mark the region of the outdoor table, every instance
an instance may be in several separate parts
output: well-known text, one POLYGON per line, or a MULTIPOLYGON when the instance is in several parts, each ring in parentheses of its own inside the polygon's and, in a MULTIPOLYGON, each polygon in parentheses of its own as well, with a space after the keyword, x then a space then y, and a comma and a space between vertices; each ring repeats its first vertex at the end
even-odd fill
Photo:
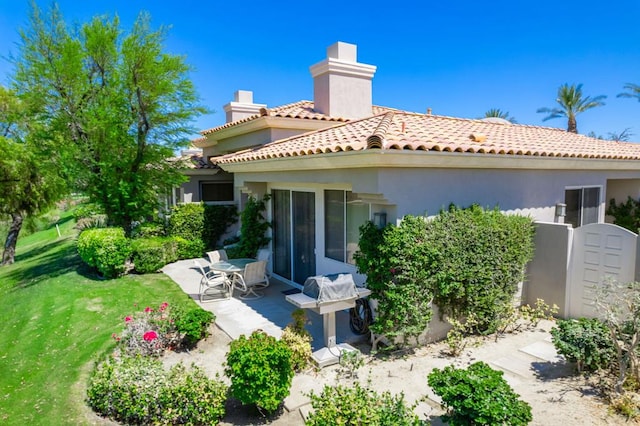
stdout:
POLYGON ((237 259, 220 260, 222 261, 215 262, 210 265, 210 270, 227 274, 238 273, 242 273, 246 265, 253 262, 256 262, 256 259, 242 258, 235 258, 237 259))

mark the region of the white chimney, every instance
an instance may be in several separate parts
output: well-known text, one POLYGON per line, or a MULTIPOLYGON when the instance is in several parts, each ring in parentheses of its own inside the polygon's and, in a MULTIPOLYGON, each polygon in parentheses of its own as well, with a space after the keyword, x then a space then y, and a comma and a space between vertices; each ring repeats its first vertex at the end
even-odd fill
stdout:
POLYGON ((223 106, 226 116, 226 121, 227 123, 251 116, 251 115, 258 114, 261 108, 266 108, 266 104, 253 104, 253 92, 251 91, 239 90, 234 93, 234 101, 231 102, 223 106))
POLYGON ((327 48, 327 58, 309 68, 314 80, 314 110, 333 117, 354 119, 372 116, 372 79, 377 67, 357 62, 357 45, 338 42, 327 48))

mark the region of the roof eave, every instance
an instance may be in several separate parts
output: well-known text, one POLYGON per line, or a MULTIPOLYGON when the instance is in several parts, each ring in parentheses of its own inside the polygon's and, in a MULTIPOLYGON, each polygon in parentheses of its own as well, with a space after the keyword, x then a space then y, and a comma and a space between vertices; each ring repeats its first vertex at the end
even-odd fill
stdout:
POLYGON ((492 154, 483 154, 439 152, 380 150, 376 149, 312 155, 246 161, 218 164, 223 170, 234 173, 315 170, 392 167, 397 168, 443 168, 466 169, 518 169, 541 170, 583 170, 600 171, 605 170, 628 171, 640 171, 640 160, 585 159, 580 158, 492 154))
POLYGON ((339 121, 310 119, 286 117, 262 116, 253 120, 217 130, 208 134, 200 140, 193 142, 197 147, 202 148, 211 147, 216 145, 221 140, 269 128, 309 131, 317 130, 344 123, 339 121))

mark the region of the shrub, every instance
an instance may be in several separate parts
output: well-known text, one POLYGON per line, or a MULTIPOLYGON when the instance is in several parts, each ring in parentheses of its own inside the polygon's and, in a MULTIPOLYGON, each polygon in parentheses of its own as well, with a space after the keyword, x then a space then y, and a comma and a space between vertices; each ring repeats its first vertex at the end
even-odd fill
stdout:
POLYGON ((125 267, 125 263, 131 252, 130 244, 122 228, 97 228, 83 231, 78 238, 77 246, 78 252, 83 261, 90 266, 95 268, 107 278, 115 277, 124 273, 125 267))
POLYGON ((259 249, 269 244, 270 238, 265 235, 271 224, 267 222, 264 216, 266 209, 266 202, 271 198, 267 193, 261 201, 250 195, 241 215, 241 234, 240 239, 236 245, 227 250, 229 257, 246 258, 255 258, 259 249))
POLYGON ((113 337, 119 344, 127 355, 159 356, 163 354, 165 350, 176 347, 181 343, 182 337, 179 333, 171 314, 168 304, 164 302, 156 309, 147 306, 142 312, 137 312, 124 318, 125 328, 120 336, 114 334, 113 337))
POLYGON ((176 260, 176 254, 175 243, 173 240, 162 237, 151 237, 149 238, 140 238, 132 240, 132 259, 135 266, 135 270, 140 273, 151 273, 156 272, 168 263, 176 260))
POLYGON ((77 206, 73 211, 73 216, 76 221, 87 218, 90 218, 97 215, 104 215, 104 209, 100 206, 94 203, 84 203, 77 206))
POLYGON ((581 318, 577 320, 570 319, 568 320, 558 320, 557 325, 551 331, 552 341, 559 354, 563 355, 568 361, 576 363, 578 371, 588 370, 593 371, 603 368, 609 367, 615 356, 615 351, 609 330, 606 325, 597 319, 581 318))
POLYGON ((178 236, 174 236, 170 238, 174 241, 176 253, 175 254, 176 259, 188 259, 200 257, 203 255, 205 248, 204 242, 200 239, 189 240, 185 238, 178 236))
POLYGON ((156 222, 144 222, 139 225, 133 229, 132 234, 132 238, 140 238, 161 237, 165 236, 166 232, 163 224, 156 222))
POLYGON ((394 426, 417 425, 422 424, 418 418, 413 412, 415 406, 407 406, 403 394, 392 396, 388 391, 380 394, 371 389, 363 387, 356 381, 353 386, 325 386, 322 392, 318 395, 310 393, 311 404, 314 410, 309 414, 305 424, 312 426, 337 425, 383 425, 394 426))
POLYGON ((107 226, 108 220, 107 215, 102 214, 92 216, 78 219, 76 223, 75 228, 81 232, 87 229, 96 228, 103 228, 107 226))
POLYGON ((171 315, 174 321, 174 324, 178 332, 182 337, 182 345, 189 347, 193 347, 200 340, 208 336, 208 328, 215 318, 214 314, 199 307, 190 310, 178 309, 173 310, 171 315))
POLYGON ((606 211, 606 214, 614 217, 614 224, 625 228, 635 233, 640 232, 640 200, 636 200, 629 196, 626 202, 621 202, 618 204, 615 199, 611 199, 606 211))
POLYGON ((204 224, 204 207, 202 203, 188 203, 179 205, 173 207, 169 220, 168 230, 168 234, 173 237, 180 237, 189 242, 190 247, 188 253, 193 255, 196 247, 200 248, 196 256, 190 257, 200 257, 204 252, 205 248, 205 244, 203 240, 204 224))
POLYGON ((452 206, 427 223, 424 243, 435 256, 430 265, 432 271, 426 284, 433 288, 434 302, 440 309, 441 314, 457 318, 463 318, 474 312, 478 323, 478 332, 492 332, 496 330, 498 318, 504 317, 503 312, 510 309, 519 282, 523 280, 525 266, 533 257, 533 243, 534 227, 531 219, 523 216, 502 214, 498 209, 485 210, 476 205, 463 209, 452 206))
POLYGON ((230 343, 230 350, 227 355, 225 373, 231 380, 231 394, 244 404, 255 404, 260 410, 264 410, 269 413, 276 411, 289 392, 294 372, 291 365, 291 352, 284 342, 280 341, 260 330, 253 332, 249 338, 243 335, 230 343))
POLYGON ((99 414, 125 424, 218 424, 225 413, 226 387, 221 381, 208 379, 203 371, 194 365, 189 371, 181 364, 176 365, 168 371, 164 370, 161 361, 146 357, 124 357, 122 358, 110 358, 96 367, 89 382, 87 394, 87 401, 90 407, 99 414))
POLYGON ((482 362, 477 362, 464 369, 458 369, 450 365, 441 370, 436 368, 428 376, 428 384, 433 388, 434 392, 442 398, 443 404, 448 409, 448 413, 443 417, 443 421, 453 426, 460 425, 527 425, 532 419, 531 408, 529 404, 518 399, 519 395, 515 393, 503 377, 503 373, 492 369, 486 364, 482 362))
POLYGON ((432 289, 426 284, 431 273, 435 255, 430 248, 422 243, 426 230, 426 223, 423 218, 408 216, 397 226, 389 225, 379 230, 372 222, 368 222, 360 228, 360 240, 359 251, 354 255, 359 272, 367 275, 367 286, 372 292, 371 298, 378 300, 377 316, 370 328, 374 334, 383 335, 400 344, 407 343, 410 338, 419 336, 427 327, 432 317, 431 301, 433 297, 432 289))
POLYGON ((312 355, 311 338, 309 334, 301 334, 296 332, 294 328, 290 326, 286 326, 283 331, 281 338, 281 340, 291 350, 291 360, 292 368, 296 371, 302 371, 306 369, 308 365, 312 355))
POLYGON ((218 242, 227 231, 228 227, 238 221, 238 213, 236 205, 208 205, 204 204, 204 221, 203 238, 207 250, 218 247, 218 242))

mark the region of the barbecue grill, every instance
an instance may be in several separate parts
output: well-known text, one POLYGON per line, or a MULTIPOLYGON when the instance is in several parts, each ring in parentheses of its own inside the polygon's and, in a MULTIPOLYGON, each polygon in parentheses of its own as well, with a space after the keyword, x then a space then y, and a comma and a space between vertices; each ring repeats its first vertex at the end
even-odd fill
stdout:
POLYGON ((365 288, 357 287, 351 274, 333 274, 331 275, 318 275, 307 278, 304 284, 302 293, 295 294, 286 296, 286 300, 300 308, 309 309, 323 316, 324 343, 327 346, 313 353, 313 358, 320 367, 338 363, 341 351, 356 350, 346 343, 336 344, 336 333, 335 312, 354 307, 357 299, 370 295, 371 291, 365 288))

